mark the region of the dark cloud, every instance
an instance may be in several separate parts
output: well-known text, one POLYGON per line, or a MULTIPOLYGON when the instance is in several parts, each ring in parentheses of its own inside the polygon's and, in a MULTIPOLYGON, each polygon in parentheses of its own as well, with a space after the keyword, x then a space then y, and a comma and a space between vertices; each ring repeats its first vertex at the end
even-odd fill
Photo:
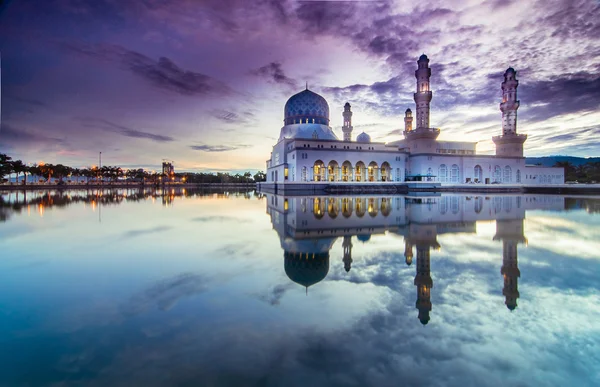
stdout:
POLYGON ((129 128, 125 126, 113 123, 109 121, 102 119, 86 117, 76 117, 75 119, 80 122, 84 127, 95 128, 119 134, 128 137, 144 139, 149 139, 158 142, 170 142, 175 140, 169 136, 153 134, 151 133, 129 128))
POLYGON ((533 121, 541 121, 556 116, 572 113, 581 113, 589 111, 597 111, 600 107, 600 78, 597 74, 581 73, 576 73, 551 78, 547 80, 529 81, 522 79, 519 88, 519 98, 524 106, 527 110, 527 119, 533 121))
POLYGON ((290 283, 287 283, 283 285, 277 285, 270 289, 266 294, 258 295, 258 299, 267 303, 272 306, 276 306, 280 304, 281 300, 286 292, 294 287, 294 284, 290 283))
POLYGON ((257 69, 252 71, 252 74, 274 81, 275 83, 282 84, 289 86, 292 88, 296 88, 296 82, 292 79, 285 75, 281 63, 277 62, 272 62, 268 64, 257 69))
POLYGON ((254 117, 253 113, 249 111, 245 111, 241 113, 236 113, 228 110, 216 109, 211 112, 212 116, 225 123, 236 124, 249 124, 254 117))
POLYGON ((205 223, 210 222, 223 222, 234 221, 238 223, 243 223, 247 222, 246 220, 235 217, 227 216, 203 216, 201 217, 197 217, 192 219, 192 221, 197 222, 205 223))
POLYGON ((13 145, 30 145, 35 144, 58 145, 65 145, 66 141, 62 139, 47 136, 18 127, 14 127, 12 124, 2 123, 0 129, 0 144, 13 145))
POLYGON ((225 152, 234 150, 244 148, 250 147, 250 145, 243 145, 245 144, 237 145, 208 145, 205 144, 201 145, 191 145, 190 148, 194 150, 208 152, 225 152))
POLYGON ((157 61, 137 52, 129 50, 119 45, 107 44, 86 44, 78 42, 63 42, 60 46, 71 52, 100 60, 118 63, 125 69, 142 78, 157 87, 184 95, 226 94, 231 92, 230 88, 223 83, 207 75, 182 69, 167 57, 160 57, 157 61))

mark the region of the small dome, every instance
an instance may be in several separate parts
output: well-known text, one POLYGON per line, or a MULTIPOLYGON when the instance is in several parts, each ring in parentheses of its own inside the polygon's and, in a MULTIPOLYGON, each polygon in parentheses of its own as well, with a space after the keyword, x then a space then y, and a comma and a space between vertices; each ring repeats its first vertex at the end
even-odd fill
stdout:
POLYGON ((423 54, 419 57, 419 61, 424 61, 428 60, 428 57, 424 54, 423 54))
POLYGON ((346 102, 344 106, 345 107, 350 107, 352 106, 348 103, 350 102, 346 102))
POLYGON ((517 72, 513 69, 515 68, 509 67, 506 71, 506 73, 513 72, 511 73, 515 73, 517 72))
POLYGON ((371 139, 369 135, 364 132, 363 132, 357 136, 357 142, 366 143, 370 143, 371 141, 371 139))
POLYGON ((284 112, 284 119, 285 125, 300 123, 313 123, 325 125, 329 125, 329 107, 327 102, 322 96, 307 89, 290 97, 285 105, 284 112))
POLYGON ((321 281, 327 276, 329 268, 329 252, 313 254, 301 253, 293 253, 285 251, 284 256, 284 266, 286 274, 290 280, 303 286, 308 287, 321 281))
POLYGON ((412 111, 409 107, 407 110, 406 108, 405 114, 412 113, 412 111))

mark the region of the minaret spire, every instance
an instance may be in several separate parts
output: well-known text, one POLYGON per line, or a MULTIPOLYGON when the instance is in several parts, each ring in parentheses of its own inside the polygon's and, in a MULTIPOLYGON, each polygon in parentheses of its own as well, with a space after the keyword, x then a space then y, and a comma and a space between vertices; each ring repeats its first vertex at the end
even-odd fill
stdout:
POLYGON ((415 72, 415 76, 417 80, 417 89, 415 94, 414 92, 414 99, 416 104, 417 116, 416 128, 429 128, 430 107, 430 103, 432 99, 432 93, 430 89, 430 84, 431 70, 429 67, 429 60, 425 54, 422 54, 417 62, 418 68, 415 72))
POLYGON ((516 72, 511 66, 504 72, 504 80, 501 85, 502 91, 502 101, 500 104, 500 109, 502 113, 502 135, 493 137, 493 140, 496 145, 496 156, 511 157, 523 157, 523 144, 527 138, 527 135, 517 134, 517 111, 521 103, 517 98, 517 90, 519 82, 516 78, 516 72))
POLYGON ((351 106, 347 101, 344 106, 343 119, 343 123, 342 132, 343 130, 344 141, 349 142, 351 141, 351 136, 353 128, 351 120, 352 116, 351 106))

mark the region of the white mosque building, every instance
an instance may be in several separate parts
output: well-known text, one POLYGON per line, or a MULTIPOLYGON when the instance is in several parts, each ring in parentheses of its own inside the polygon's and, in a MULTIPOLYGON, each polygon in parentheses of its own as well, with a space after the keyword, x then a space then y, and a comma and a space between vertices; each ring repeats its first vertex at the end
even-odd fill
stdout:
POLYGON ((417 86, 414 98, 416 105, 416 120, 414 129, 412 111, 407 108, 404 119, 405 124, 404 139, 388 143, 372 142, 370 136, 364 132, 352 139, 353 130, 351 104, 345 103, 343 114, 343 139, 340 140, 329 125, 329 105, 323 97, 307 89, 289 98, 284 109, 284 124, 267 164, 267 183, 263 186, 281 188, 300 187, 310 184, 386 184, 410 181, 424 181, 449 185, 470 183, 481 184, 544 185, 564 183, 564 169, 525 165, 522 147, 528 135, 517 133, 517 113, 520 103, 517 98, 518 82, 514 68, 507 69, 501 86, 503 94, 500 109, 502 113, 502 133, 492 138, 496 146, 496 155, 482 155, 476 153, 476 142, 437 141, 441 129, 430 127, 430 104, 433 94, 430 88, 431 69, 426 55, 421 55, 415 75, 417 80, 417 86))

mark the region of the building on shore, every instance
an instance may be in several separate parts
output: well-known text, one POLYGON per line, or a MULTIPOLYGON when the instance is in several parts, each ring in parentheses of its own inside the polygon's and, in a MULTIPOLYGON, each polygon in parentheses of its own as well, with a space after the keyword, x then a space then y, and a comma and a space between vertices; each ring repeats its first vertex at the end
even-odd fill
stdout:
POLYGON ((284 109, 284 126, 267 162, 267 185, 278 185, 327 182, 384 184, 393 182, 418 181, 438 182, 442 185, 472 183, 478 184, 551 185, 564 183, 564 169, 525 165, 524 146, 528 136, 517 132, 517 111, 520 105, 517 95, 518 82, 514 68, 508 68, 504 74, 500 107, 502 114, 502 129, 500 134, 492 138, 496 148, 496 155, 484 155, 476 153, 476 142, 439 141, 440 129, 430 126, 430 105, 433 95, 430 86, 431 69, 426 55, 422 55, 417 62, 415 102, 416 106, 416 118, 410 108, 405 111, 403 139, 387 143, 373 142, 367 133, 362 132, 353 139, 352 111, 350 103, 345 104, 343 112, 342 140, 337 136, 329 125, 329 105, 323 97, 307 89, 289 98, 284 109))

